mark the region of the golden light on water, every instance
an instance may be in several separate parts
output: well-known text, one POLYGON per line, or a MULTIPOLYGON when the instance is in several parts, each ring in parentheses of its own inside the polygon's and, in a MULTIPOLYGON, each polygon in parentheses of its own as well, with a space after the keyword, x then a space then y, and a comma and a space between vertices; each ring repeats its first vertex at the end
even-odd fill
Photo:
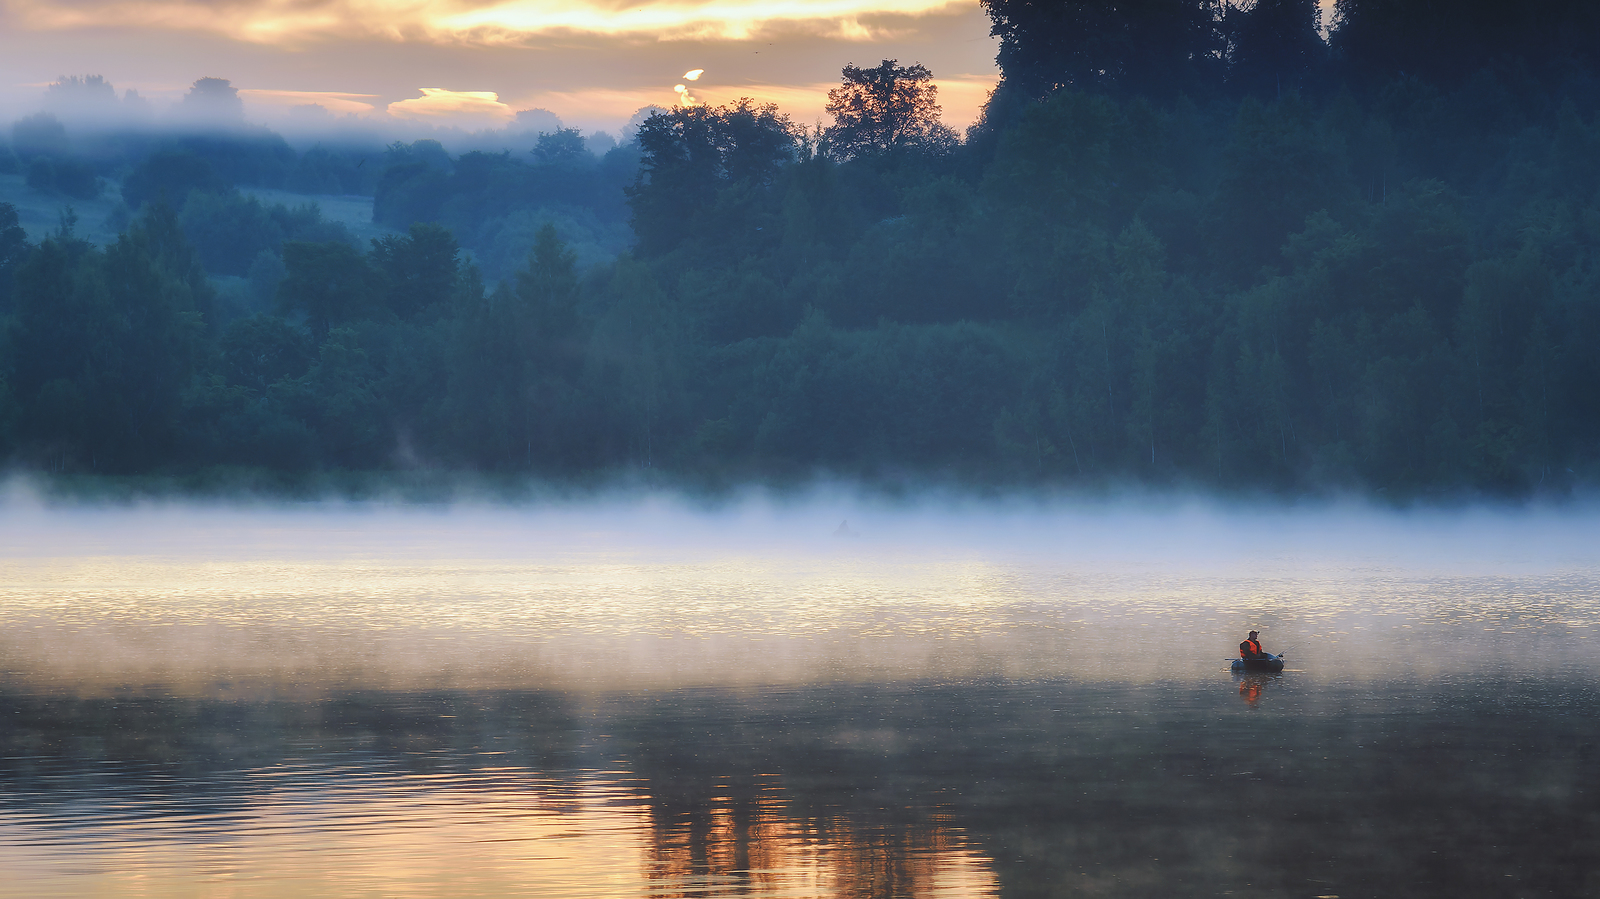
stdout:
MULTIPOLYGON (((1111 526, 1063 518, 1026 542, 931 532, 890 542, 830 540, 836 524, 770 524, 769 537, 751 543, 747 523, 669 516, 642 532, 594 530, 605 518, 522 518, 513 513, 229 513, 172 511, 45 514, 31 528, 23 515, 0 558, 0 659, 21 679, 89 691, 156 682, 177 690, 206 690, 220 678, 237 683, 545 688, 591 690, 660 686, 886 681, 992 676, 1133 680, 1208 677, 1250 627, 1313 668, 1359 677, 1366 659, 1396 654, 1427 671, 1467 663, 1508 640, 1551 639, 1588 647, 1590 613, 1600 594, 1595 569, 1569 561, 1519 563, 1466 572, 1460 562, 1418 563, 1335 545, 1283 544, 1275 547, 1246 535, 1250 556, 1157 537, 1147 525, 1111 526), (1161 664, 1119 665, 1130 645, 1161 664), (1144 545, 1159 563, 1116 553, 1144 545), (1412 646, 1449 639, 1413 655, 1412 646)), ((1594 662, 1593 649, 1570 657, 1594 662)))
POLYGON ((223 895, 234 897, 359 896, 558 896, 564 899, 682 896, 834 897, 874 884, 930 899, 981 899, 998 895, 998 882, 988 861, 951 829, 937 825, 913 831, 891 848, 875 844, 872 831, 841 821, 824 837, 787 812, 781 782, 773 777, 753 803, 736 810, 730 798, 712 797, 702 827, 657 818, 641 782, 627 771, 599 771, 561 780, 511 768, 425 774, 353 769, 332 783, 292 764, 240 772, 215 788, 214 801, 177 808, 128 807, 53 834, 47 827, 27 840, 3 836, 46 822, 0 811, 0 866, 15 886, 72 883, 77 894, 140 897, 223 895))
MULTIPOLYGON (((716 512, 648 502, 532 510, 397 506, 10 508, 0 518, 0 692, 5 698, 0 809, 0 895, 287 896, 821 897, 886 894, 975 899, 1069 883, 1104 892, 1151 875, 1216 893, 1271 868, 1272 859, 1335 840, 1330 871, 1361 871, 1427 833, 1417 860, 1470 843, 1474 857, 1519 838, 1516 858, 1539 852, 1549 834, 1521 823, 1587 812, 1575 793, 1600 667, 1600 574, 1583 517, 1524 520, 1192 512, 737 507, 716 512), (1290 656, 1289 674, 1235 679, 1225 661, 1247 628, 1290 656), (1459 771, 1434 809, 1382 791, 1459 771), (1433 833, 1464 790, 1489 823, 1433 833), (1414 815, 1349 852, 1348 835, 1389 814, 1414 815), (1254 828, 1229 818, 1243 796, 1271 796, 1254 828), (1038 875, 1015 861, 1018 841, 1037 843, 1038 875)), ((1541 862, 1575 857, 1563 843, 1541 862)))

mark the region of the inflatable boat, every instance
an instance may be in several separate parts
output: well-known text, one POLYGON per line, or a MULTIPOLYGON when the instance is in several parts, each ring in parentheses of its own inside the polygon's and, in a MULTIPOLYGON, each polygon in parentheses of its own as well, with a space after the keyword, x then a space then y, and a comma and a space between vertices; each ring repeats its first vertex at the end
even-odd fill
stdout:
POLYGON ((1283 670, 1285 663, 1282 656, 1273 656, 1269 654, 1267 658, 1253 659, 1234 658, 1231 663, 1232 670, 1236 672, 1264 672, 1277 673, 1283 670))

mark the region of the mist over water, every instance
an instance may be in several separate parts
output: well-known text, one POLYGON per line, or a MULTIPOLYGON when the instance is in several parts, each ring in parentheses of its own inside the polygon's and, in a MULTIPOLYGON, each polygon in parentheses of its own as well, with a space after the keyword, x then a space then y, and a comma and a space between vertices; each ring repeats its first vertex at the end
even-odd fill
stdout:
POLYGON ((0 895, 166 895, 953 896, 1160 895, 1185 887, 1241 895, 1373 895, 1398 882, 1415 895, 1450 895, 1494 877, 1494 895, 1578 895, 1589 876, 1600 655, 1591 636, 1600 601, 1590 508, 1392 512, 1354 504, 1292 508, 1146 496, 1120 501, 878 500, 837 489, 786 500, 763 494, 712 506, 661 493, 531 505, 358 503, 91 505, 40 501, 14 484, 0 519, 1 866, 22 875, 0 895), (1229 674, 1226 661, 1249 628, 1291 661, 1283 676, 1229 674))
POLYGON ((1600 19, 1580 0, 1527 4, 1277 3, 985 3, 866 13, 839 33, 792 10, 580 10, 384 21, 393 53, 367 39, 362 9, 276 34, 341 31, 321 48, 296 47, 293 80, 225 35, 173 43, 141 15, 24 14, 2 68, 128 66, 124 51, 170 57, 128 85, 92 73, 0 88, 0 456, 19 479, 0 482, 0 896, 1115 897, 1600 896, 1600 566, 1597 561, 1600 346, 1600 19), (1289 663, 1275 674, 1231 670, 1249 631, 1289 663), (62 498, 94 490, 226 497, 113 503, 62 498), (278 502, 325 489, 407 500, 278 502))
POLYGON ((757 498, 710 510, 663 496, 528 508, 464 505, 313 504, 305 507, 160 504, 114 508, 9 505, 4 525, 7 640, 22 654, 49 645, 34 664, 79 680, 205 679, 218 675, 292 679, 303 665, 330 666, 359 681, 609 689, 643 684, 680 686, 990 675, 1134 679, 1202 676, 1253 626, 1315 671, 1350 677, 1384 656, 1383 669, 1474 670, 1487 659, 1513 659, 1532 642, 1560 641, 1590 665, 1588 606, 1594 604, 1593 512, 1385 512, 1366 507, 1260 508, 1177 501, 1051 505, 1026 502, 876 503, 840 493, 787 502, 757 498), (1131 671, 1115 662, 1133 646, 1146 661, 1131 671), (1427 651, 1412 649, 1419 629, 1427 651))

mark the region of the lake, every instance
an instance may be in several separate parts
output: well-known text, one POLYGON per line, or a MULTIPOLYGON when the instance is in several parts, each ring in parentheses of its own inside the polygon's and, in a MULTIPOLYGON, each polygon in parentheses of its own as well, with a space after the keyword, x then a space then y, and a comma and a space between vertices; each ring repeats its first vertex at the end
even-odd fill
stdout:
POLYGON ((525 506, 362 503, 90 505, 42 501, 13 485, 0 523, 0 896, 1045 897, 1049 896, 1600 896, 1600 600, 1599 515, 1589 508, 1405 513, 1356 506, 1242 507, 1160 498, 1053 504, 950 499, 897 504, 823 492, 793 503, 757 497, 712 508, 658 496, 525 506), (1290 661, 1283 675, 1233 675, 1226 663, 1250 628, 1290 661))

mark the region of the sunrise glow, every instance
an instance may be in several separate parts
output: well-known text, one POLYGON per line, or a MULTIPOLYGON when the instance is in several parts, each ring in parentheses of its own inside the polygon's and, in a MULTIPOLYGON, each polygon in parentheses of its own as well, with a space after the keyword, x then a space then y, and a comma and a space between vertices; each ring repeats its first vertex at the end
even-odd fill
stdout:
POLYGON ((659 2, 615 8, 603 5, 530 0, 491 4, 429 0, 414 2, 387 0, 334 0, 328 3, 308 4, 271 0, 220 5, 189 0, 153 0, 149 2, 90 2, 69 5, 41 2, 13 3, 10 13, 27 28, 45 30, 116 27, 212 32, 252 43, 276 44, 361 36, 411 42, 512 42, 550 33, 574 33, 668 40, 745 40, 774 28, 852 40, 870 40, 887 28, 871 23, 875 17, 937 15, 968 4, 945 0, 719 0, 715 2, 659 2))

